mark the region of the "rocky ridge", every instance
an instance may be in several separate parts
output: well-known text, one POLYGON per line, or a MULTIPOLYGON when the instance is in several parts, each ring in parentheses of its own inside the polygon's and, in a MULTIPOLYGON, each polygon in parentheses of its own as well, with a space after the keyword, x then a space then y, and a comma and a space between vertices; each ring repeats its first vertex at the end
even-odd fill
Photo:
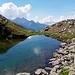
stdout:
POLYGON ((40 31, 40 33, 45 34, 47 36, 49 36, 57 39, 63 41, 69 39, 75 38, 75 19, 66 19, 68 20, 64 20, 56 23, 50 26, 48 26, 43 30, 40 31))

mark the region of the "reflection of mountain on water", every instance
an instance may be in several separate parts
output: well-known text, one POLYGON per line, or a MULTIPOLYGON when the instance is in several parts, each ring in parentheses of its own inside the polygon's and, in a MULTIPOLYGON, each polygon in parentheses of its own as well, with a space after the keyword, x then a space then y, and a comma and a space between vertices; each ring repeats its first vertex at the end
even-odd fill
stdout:
POLYGON ((0 54, 3 54, 7 52, 8 50, 9 49, 15 45, 23 40, 23 39, 14 40, 16 39, 12 40, 6 40, 0 41, 0 54))

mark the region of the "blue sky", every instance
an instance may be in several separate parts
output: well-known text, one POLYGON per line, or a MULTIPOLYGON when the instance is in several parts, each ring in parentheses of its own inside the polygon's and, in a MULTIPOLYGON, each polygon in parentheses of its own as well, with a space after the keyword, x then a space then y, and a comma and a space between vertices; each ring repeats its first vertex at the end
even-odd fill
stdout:
MULTIPOLYGON (((42 22, 44 22, 44 20, 53 21, 55 20, 55 21, 59 19, 61 19, 61 20, 65 18, 72 18, 73 17, 74 19, 75 15, 75 0, 1 0, 0 3, 0 7, 2 7, 2 5, 6 3, 11 2, 18 7, 23 7, 28 4, 30 4, 30 8, 25 14, 23 13, 21 14, 27 15, 28 12, 29 15, 28 19, 36 20, 42 22), (49 19, 50 17, 50 20, 49 19)), ((8 18, 11 18, 7 16, 1 12, 1 14, 2 14, 8 18)), ((3 12, 8 13, 6 11, 3 12)), ((26 16, 25 18, 27 18, 26 16)))

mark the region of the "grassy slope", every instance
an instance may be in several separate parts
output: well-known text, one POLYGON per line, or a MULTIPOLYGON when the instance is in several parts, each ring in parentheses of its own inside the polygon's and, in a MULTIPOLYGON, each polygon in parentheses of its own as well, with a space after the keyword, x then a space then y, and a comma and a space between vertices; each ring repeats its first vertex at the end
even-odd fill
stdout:
POLYGON ((8 27, 12 30, 12 34, 19 34, 20 35, 25 34, 27 36, 32 35, 33 32, 29 30, 21 28, 21 27, 14 23, 10 21, 5 25, 8 27))
POLYGON ((26 35, 27 37, 31 35, 37 34, 37 33, 23 28, 13 22, 12 22, 1 15, 0 14, 0 19, 3 19, 4 17, 5 20, 1 20, 0 23, 1 24, 5 24, 5 27, 10 28, 7 30, 12 30, 12 34, 21 35, 26 35), (7 23, 4 21, 7 20, 8 22, 7 23))

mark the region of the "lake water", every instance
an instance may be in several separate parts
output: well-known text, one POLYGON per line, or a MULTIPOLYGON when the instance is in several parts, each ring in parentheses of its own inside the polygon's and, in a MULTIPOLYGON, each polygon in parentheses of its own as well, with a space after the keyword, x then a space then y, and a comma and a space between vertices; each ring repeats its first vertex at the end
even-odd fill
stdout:
POLYGON ((29 37, 25 40, 19 43, 8 50, 5 54, 1 55, 0 56, 0 75, 15 75, 15 73, 20 72, 31 72, 38 68, 42 67, 43 68, 46 64, 46 60, 47 62, 48 58, 52 57, 53 52, 57 49, 58 49, 61 42, 56 40, 49 37, 47 37, 43 35, 33 35, 35 36, 31 36, 29 37))

